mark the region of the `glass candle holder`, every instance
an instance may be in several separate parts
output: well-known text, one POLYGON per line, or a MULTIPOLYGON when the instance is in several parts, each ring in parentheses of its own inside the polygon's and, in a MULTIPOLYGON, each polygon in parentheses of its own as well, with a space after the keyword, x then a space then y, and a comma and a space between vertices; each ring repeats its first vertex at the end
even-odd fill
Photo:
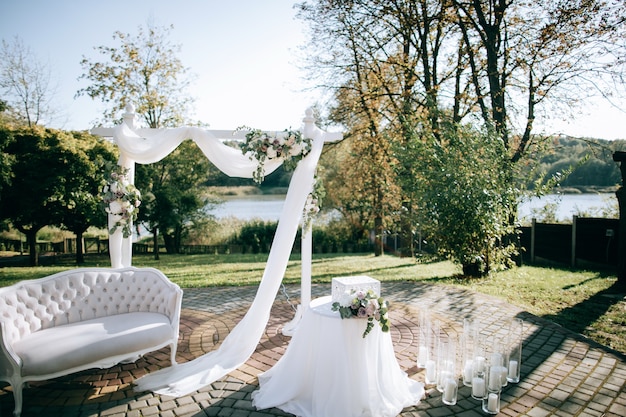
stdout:
POLYGON ((520 375, 522 359, 523 322, 522 319, 515 318, 510 321, 509 336, 509 350, 507 372, 507 381, 513 383, 518 383, 520 380, 520 375))
POLYGON ((438 365, 438 354, 440 342, 440 322, 437 320, 435 320, 432 326, 431 337, 431 342, 429 346, 428 361, 427 359, 425 370, 426 368, 425 381, 425 385, 436 385, 438 381, 438 376, 439 372, 438 365))
POLYGON ((454 377, 446 378, 443 384, 444 386, 442 397, 442 402, 447 405, 455 405, 457 401, 458 390, 458 386, 457 381, 454 377))
POLYGON ((485 413, 493 415, 500 413, 500 391, 494 391, 488 390, 487 394, 482 400, 482 408, 485 413))
POLYGON ((437 384, 437 391, 444 393, 445 381, 450 378, 455 378, 456 374, 456 339, 452 336, 448 335, 440 338, 437 354, 437 369, 438 373, 437 384))
POLYGON ((485 376, 486 382, 486 392, 482 399, 482 408, 485 413, 492 414, 498 414, 500 410, 500 398, 502 382, 501 383, 502 374, 499 369, 499 365, 492 366, 488 365, 486 368, 485 376))
POLYGON ((475 354, 475 347, 477 339, 477 330, 478 326, 476 321, 467 318, 464 319, 463 332, 461 340, 463 374, 462 374, 464 386, 471 386, 473 374, 473 361, 475 354))
POLYGON ((484 373, 475 373, 472 379, 472 398, 478 400, 482 400, 486 395, 487 391, 486 382, 486 378, 484 373))
POLYGON ((484 356, 477 355, 473 360, 472 392, 472 397, 477 400, 482 400, 486 396, 487 392, 487 384, 486 361, 484 356))
POLYGON ((425 309, 420 310, 419 333, 419 343, 417 359, 417 367, 422 369, 427 367, 427 363, 430 358, 429 354, 431 342, 431 328, 430 313, 425 309))
POLYGON ((492 342, 492 351, 489 362, 490 368, 490 378, 494 378, 497 376, 500 386, 500 388, 507 385, 508 367, 508 353, 505 347, 507 345, 498 338, 494 338, 492 342))

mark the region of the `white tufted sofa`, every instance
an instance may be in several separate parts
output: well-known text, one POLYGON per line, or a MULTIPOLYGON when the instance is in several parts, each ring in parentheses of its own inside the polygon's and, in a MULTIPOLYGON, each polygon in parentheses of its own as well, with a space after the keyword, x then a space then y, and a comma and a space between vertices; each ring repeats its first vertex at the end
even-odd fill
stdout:
POLYGON ((174 364, 178 337, 182 290, 157 269, 128 267, 119 269, 101 268, 83 268, 66 271, 40 279, 25 281, 0 289, 0 381, 8 382, 13 388, 15 404, 14 416, 19 416, 22 408, 22 388, 25 382, 45 380, 91 368, 107 368, 121 362, 134 361, 144 354, 169 345, 172 364, 174 364))

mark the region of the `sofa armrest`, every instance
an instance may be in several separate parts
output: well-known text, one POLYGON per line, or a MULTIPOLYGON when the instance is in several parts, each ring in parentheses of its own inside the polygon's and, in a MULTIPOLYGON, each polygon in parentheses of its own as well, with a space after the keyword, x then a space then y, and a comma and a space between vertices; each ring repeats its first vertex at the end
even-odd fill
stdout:
POLYGON ((22 361, 20 357, 15 353, 12 346, 8 343, 4 336, 5 332, 5 323, 0 321, 0 350, 2 354, 0 358, 0 374, 2 374, 5 369, 8 375, 11 371, 11 373, 18 373, 22 365, 22 361))
POLYGON ((170 281, 169 283, 172 288, 172 292, 169 303, 168 312, 167 316, 168 316, 172 325, 173 331, 177 338, 178 336, 179 330, 180 314, 182 306, 183 292, 181 288, 176 284, 170 281))

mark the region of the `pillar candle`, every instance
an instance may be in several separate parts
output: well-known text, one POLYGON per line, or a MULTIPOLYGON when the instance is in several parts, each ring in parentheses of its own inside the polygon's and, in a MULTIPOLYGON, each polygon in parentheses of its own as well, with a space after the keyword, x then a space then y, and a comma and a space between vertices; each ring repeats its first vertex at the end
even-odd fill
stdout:
POLYGON ((472 380, 472 396, 476 398, 483 398, 485 394, 485 381, 483 378, 475 377, 472 380))
POLYGON ((491 390, 499 390, 501 387, 501 382, 500 378, 501 372, 498 366, 492 366, 489 370, 489 378, 488 383, 490 391, 491 390))
POLYGON ((510 360, 509 363, 508 374, 509 378, 515 378, 517 377, 518 367, 518 362, 515 360, 510 360))
POLYGON ((426 380, 431 383, 435 381, 436 379, 436 365, 434 360, 428 360, 426 364, 426 380))
POLYGON ((506 366, 500 366, 498 368, 500 372, 500 381, 502 385, 503 386, 507 386, 507 374, 508 370, 506 366))
POLYGON ((428 350, 426 346, 420 346, 419 348, 418 361, 418 365, 425 365, 428 359, 428 350))
POLYGON ((488 403, 487 407, 489 412, 496 412, 498 409, 498 394, 494 393, 490 393, 488 396, 488 403))
POLYGON ((457 386, 456 382, 455 380, 451 378, 447 378, 444 383, 444 385, 443 400, 448 403, 452 403, 456 401, 455 397, 457 386))

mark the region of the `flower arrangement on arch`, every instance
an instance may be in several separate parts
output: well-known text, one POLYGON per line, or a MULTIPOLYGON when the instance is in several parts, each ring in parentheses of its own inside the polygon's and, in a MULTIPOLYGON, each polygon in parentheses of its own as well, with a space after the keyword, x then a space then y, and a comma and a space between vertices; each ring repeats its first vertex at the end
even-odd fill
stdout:
POLYGON ((107 182, 102 191, 102 200, 104 204, 104 211, 108 214, 117 215, 117 219, 113 226, 108 231, 111 235, 115 233, 118 227, 121 227, 123 236, 126 238, 132 235, 132 222, 136 220, 141 202, 141 193, 128 179, 128 169, 118 166, 114 166, 108 165, 109 171, 107 182))
POLYGON ((310 224, 313 218, 320 212, 322 205, 323 198, 325 197, 326 193, 322 180, 318 177, 316 172, 314 180, 313 190, 309 194, 303 210, 302 229, 304 231, 308 230, 310 224))
POLYGON ((388 316, 388 302, 378 295, 371 289, 367 290, 353 290, 344 294, 339 301, 332 303, 332 311, 339 311, 341 318, 346 319, 355 317, 358 318, 367 318, 367 323, 366 328, 363 334, 364 339, 374 327, 374 320, 378 321, 383 332, 388 332, 390 328, 390 322, 388 316))
POLYGON ((312 140, 309 138, 303 138, 301 132, 288 129, 273 136, 258 129, 252 129, 244 126, 236 130, 247 130, 246 139, 240 146, 243 154, 248 154, 251 160, 256 159, 258 162, 257 168, 253 174, 254 181, 259 184, 264 180, 264 164, 266 160, 279 159, 283 159, 283 168, 287 171, 293 171, 300 160, 310 152, 312 147, 312 140))

